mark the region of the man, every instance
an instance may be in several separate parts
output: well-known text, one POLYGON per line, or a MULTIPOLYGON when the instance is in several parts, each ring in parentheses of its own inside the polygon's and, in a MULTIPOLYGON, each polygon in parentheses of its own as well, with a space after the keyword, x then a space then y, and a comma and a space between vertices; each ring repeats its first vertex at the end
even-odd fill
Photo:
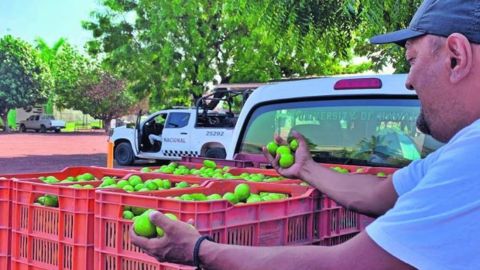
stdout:
POLYGON ((199 234, 187 225, 170 220, 158 212, 153 213, 150 217, 155 224, 165 229, 165 237, 150 240, 132 235, 132 241, 159 260, 194 265, 194 246, 200 246, 195 262, 207 269, 410 269, 480 269, 480 227, 477 223, 480 219, 480 172, 477 168, 480 163, 480 88, 480 11, 480 0, 426 0, 421 5, 407 29, 372 38, 372 43, 395 43, 405 46, 407 59, 412 66, 406 83, 408 88, 416 91, 423 107, 417 123, 420 129, 447 144, 424 159, 413 162, 386 180, 380 180, 374 176, 337 174, 313 162, 303 138, 295 133, 300 145, 296 152, 296 163, 288 169, 280 169, 276 159, 266 154, 276 169, 284 176, 301 178, 345 206, 367 214, 381 216, 364 231, 345 243, 331 247, 304 246, 292 247, 243 247, 219 244, 208 241, 197 241, 199 234))

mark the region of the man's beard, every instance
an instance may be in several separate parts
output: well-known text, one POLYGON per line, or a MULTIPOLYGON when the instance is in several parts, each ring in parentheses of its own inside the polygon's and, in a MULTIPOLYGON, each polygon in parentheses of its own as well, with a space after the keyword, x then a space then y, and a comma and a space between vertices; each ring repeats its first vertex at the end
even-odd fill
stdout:
POLYGON ((426 135, 431 135, 431 131, 429 126, 426 120, 424 114, 422 109, 419 114, 416 121, 416 125, 419 130, 426 135))

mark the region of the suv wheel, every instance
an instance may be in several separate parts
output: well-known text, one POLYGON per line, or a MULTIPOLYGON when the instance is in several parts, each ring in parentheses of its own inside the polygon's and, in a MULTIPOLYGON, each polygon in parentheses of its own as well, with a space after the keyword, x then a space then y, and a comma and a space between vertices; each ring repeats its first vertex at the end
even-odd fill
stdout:
POLYGON ((42 133, 46 133, 46 127, 43 125, 41 125, 40 128, 40 132, 42 133))
POLYGON ((20 126, 20 130, 23 134, 24 133, 27 131, 25 126, 26 125, 22 124, 20 126))
POLYGON ((135 159, 133 151, 130 143, 126 142, 123 142, 119 144, 119 145, 115 147, 114 156, 116 162, 120 165, 124 166, 131 165, 135 159))
POLYGON ((226 153, 225 149, 216 147, 217 148, 211 148, 206 151, 205 156, 205 157, 209 158, 213 158, 222 159, 226 158, 226 153))

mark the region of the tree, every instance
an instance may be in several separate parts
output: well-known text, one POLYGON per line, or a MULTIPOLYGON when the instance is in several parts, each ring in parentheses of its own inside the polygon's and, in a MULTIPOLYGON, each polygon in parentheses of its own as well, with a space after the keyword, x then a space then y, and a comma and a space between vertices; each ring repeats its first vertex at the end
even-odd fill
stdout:
POLYGON ((365 55, 372 61, 374 70, 378 71, 391 63, 396 73, 403 73, 408 72, 409 66, 404 56, 404 49, 394 44, 377 46, 369 44, 368 39, 372 36, 402 29, 407 27, 411 19, 423 0, 386 0, 382 1, 372 0, 352 0, 345 3, 344 8, 348 9, 355 13, 359 20, 359 24, 355 36, 355 40, 358 45, 355 53, 361 55, 365 55))
POLYGON ((88 74, 89 74, 96 68, 95 63, 82 55, 68 43, 64 43, 59 51, 55 55, 54 60, 50 62, 53 76, 55 81, 55 86, 53 90, 54 102, 59 109, 72 108, 79 108, 77 104, 84 94, 79 90, 81 79, 88 74))
MULTIPOLYGON (((30 106, 34 104, 45 100, 47 91, 52 85, 51 75, 48 68, 43 62, 36 51, 27 43, 10 35, 7 35, 0 39, 0 116, 3 122, 7 124, 7 112, 11 109, 30 106)), ((3 131, 9 132, 9 128, 6 124, 3 131)))
MULTIPOLYGON (((44 62, 50 69, 53 74, 55 73, 52 70, 56 67, 55 62, 58 54, 62 47, 66 42, 64 38, 61 38, 58 40, 50 47, 44 39, 40 38, 36 38, 35 43, 36 41, 36 48, 39 52, 41 58, 44 62)), ((54 89, 50 89, 48 93, 48 99, 46 107, 46 112, 51 114, 53 111, 54 99, 55 101, 54 94, 55 94, 54 89)), ((57 80, 61 80, 63 78, 54 78, 54 85, 57 80)))
POLYGON ((110 74, 97 70, 89 74, 83 76, 80 81, 79 93, 81 93, 82 97, 76 104, 75 108, 94 117, 94 118, 102 120, 105 131, 110 130, 110 121, 124 115, 130 111, 134 104, 134 99, 128 95, 126 91, 125 82, 110 74))
POLYGON ((153 0, 103 0, 106 10, 93 13, 93 21, 84 23, 84 28, 91 30, 95 39, 87 43, 90 53, 105 55, 105 63, 113 70, 128 79, 133 92, 141 96, 151 95, 151 100, 156 104, 177 103, 190 103, 192 96, 194 100, 205 92, 211 83, 223 83, 245 81, 263 81, 288 77, 334 74, 367 69, 368 65, 357 66, 350 70, 349 62, 353 56, 350 41, 352 31, 356 22, 351 13, 344 10, 337 0, 324 1, 312 0, 257 1, 237 0, 222 1, 218 0, 181 1, 153 0), (136 18, 134 22, 130 18, 136 18))

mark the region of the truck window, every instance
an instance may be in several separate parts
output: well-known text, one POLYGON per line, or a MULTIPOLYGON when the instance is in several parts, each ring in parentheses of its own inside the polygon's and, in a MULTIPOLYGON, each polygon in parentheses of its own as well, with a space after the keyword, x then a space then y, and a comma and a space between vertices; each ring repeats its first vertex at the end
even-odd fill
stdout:
POLYGON ((166 128, 181 128, 187 126, 190 117, 190 113, 176 112, 172 113, 170 113, 168 117, 167 122, 166 128))
POLYGON ((415 99, 400 99, 369 99, 298 101, 294 102, 261 106, 254 111, 249 120, 238 146, 239 151, 254 154, 261 154, 261 147, 274 139, 272 134, 277 134, 286 139, 290 137, 292 130, 297 130, 305 137, 315 160, 323 162, 378 166, 392 166, 399 167, 404 166, 412 161, 424 157, 442 145, 431 137, 418 132, 416 128, 416 119, 419 112, 419 101, 415 99))

